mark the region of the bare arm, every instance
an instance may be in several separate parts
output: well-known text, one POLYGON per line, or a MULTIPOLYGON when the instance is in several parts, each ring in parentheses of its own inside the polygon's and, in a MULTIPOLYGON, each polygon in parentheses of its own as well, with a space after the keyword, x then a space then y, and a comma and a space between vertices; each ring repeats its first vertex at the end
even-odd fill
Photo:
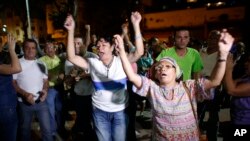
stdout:
POLYGON ((74 39, 75 22, 72 16, 73 15, 68 15, 64 24, 64 26, 68 31, 67 47, 66 52, 67 50, 67 59, 72 63, 84 69, 88 69, 88 64, 87 60, 86 60, 82 57, 75 54, 74 39))
POLYGON ((129 62, 126 52, 125 52, 123 40, 120 35, 116 35, 114 36, 116 45, 116 51, 118 52, 122 62, 123 68, 128 78, 137 88, 141 88, 142 84, 142 81, 140 76, 136 73, 134 71, 131 65, 131 62, 129 62))
POLYGON ((10 65, 6 64, 1 64, 0 67, 0 73, 3 74, 12 74, 16 73, 21 72, 22 68, 21 70, 21 64, 20 66, 19 60, 16 53, 15 54, 15 49, 16 39, 10 34, 8 34, 8 44, 11 61, 11 64, 10 65))
POLYGON ((233 55, 230 54, 228 57, 226 67, 226 71, 224 79, 224 84, 226 88, 228 94, 232 95, 233 96, 250 96, 250 83, 241 83, 237 84, 237 83, 233 78, 232 74, 234 65, 233 59, 233 55))
POLYGON ((206 80, 205 85, 205 89, 207 89, 220 85, 225 73, 226 63, 227 58, 229 51, 231 48, 234 41, 234 38, 224 29, 221 33, 219 42, 218 43, 219 47, 218 60, 212 72, 210 79, 206 80))
POLYGON ((43 82, 43 88, 41 92, 42 92, 42 96, 40 98, 41 101, 45 101, 46 98, 48 94, 49 83, 48 79, 44 79, 43 82))
POLYGON ((122 24, 122 37, 123 37, 126 44, 128 44, 129 50, 134 47, 133 43, 132 43, 128 34, 129 34, 128 31, 129 33, 128 24, 129 23, 126 23, 122 24))
POLYGON ((85 25, 86 32, 85 35, 84 44, 86 48, 85 52, 86 50, 87 52, 88 46, 89 46, 91 41, 90 36, 90 25, 85 25))
POLYGON ((143 41, 140 29, 140 22, 142 18, 140 13, 138 12, 132 12, 131 16, 131 20, 133 27, 135 35, 135 44, 136 50, 134 52, 130 52, 128 55, 128 58, 129 62, 133 63, 137 61, 143 54, 144 52, 144 48, 143 41))

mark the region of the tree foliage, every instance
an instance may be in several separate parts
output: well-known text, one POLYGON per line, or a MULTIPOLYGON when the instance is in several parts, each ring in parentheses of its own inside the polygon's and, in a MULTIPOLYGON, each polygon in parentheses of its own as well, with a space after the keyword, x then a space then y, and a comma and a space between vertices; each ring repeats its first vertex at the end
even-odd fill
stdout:
POLYGON ((67 15, 70 14, 71 14, 75 17, 76 17, 77 5, 76 0, 59 1, 54 0, 56 1, 53 2, 53 8, 52 13, 49 14, 49 19, 53 21, 53 27, 56 29, 63 29, 63 24, 67 15))

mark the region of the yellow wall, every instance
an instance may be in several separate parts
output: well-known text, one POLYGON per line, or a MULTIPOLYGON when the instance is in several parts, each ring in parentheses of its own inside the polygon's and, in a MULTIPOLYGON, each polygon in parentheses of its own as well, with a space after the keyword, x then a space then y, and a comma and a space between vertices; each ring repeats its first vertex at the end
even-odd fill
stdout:
POLYGON ((219 17, 224 14, 227 14, 229 18, 227 19, 230 20, 243 20, 245 16, 245 8, 243 7, 233 7, 231 8, 215 9, 211 9, 209 10, 205 8, 188 9, 184 10, 173 11, 167 12, 163 12, 146 14, 144 15, 145 21, 145 25, 146 29, 161 29, 173 27, 184 26, 200 26, 206 24, 206 22, 219 22, 220 18, 219 17))

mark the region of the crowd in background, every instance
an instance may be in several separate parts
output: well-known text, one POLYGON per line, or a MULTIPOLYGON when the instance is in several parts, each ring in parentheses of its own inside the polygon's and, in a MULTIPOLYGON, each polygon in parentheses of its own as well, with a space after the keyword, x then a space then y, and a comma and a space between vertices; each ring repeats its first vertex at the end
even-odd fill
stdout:
MULTIPOLYGON (((68 32, 67 45, 48 39, 43 45, 34 37, 25 40, 22 44, 18 43, 12 35, 8 34, 8 43, 3 43, 0 39, 0 133, 0 140, 13 141, 19 140, 24 141, 31 141, 31 125, 35 115, 40 125, 42 141, 53 141, 59 136, 66 140, 68 136, 65 127, 65 122, 70 110, 76 111, 77 116, 75 124, 72 130, 72 140, 76 141, 78 136, 82 136, 87 139, 105 141, 132 141, 136 140, 135 118, 136 110, 140 109, 140 116, 143 116, 143 112, 146 106, 154 111, 152 140, 197 140, 196 124, 185 125, 192 133, 180 134, 184 131, 179 132, 163 127, 170 122, 175 123, 174 128, 178 129, 179 120, 185 122, 177 117, 163 115, 167 113, 178 114, 187 110, 182 104, 179 112, 173 113, 168 111, 175 109, 170 101, 173 100, 173 95, 179 95, 174 88, 168 89, 159 86, 164 82, 157 72, 174 68, 176 73, 171 74, 177 78, 171 78, 178 83, 186 81, 191 94, 197 102, 192 113, 198 113, 192 118, 188 115, 189 122, 198 123, 199 132, 206 135, 208 140, 216 141, 220 124, 219 114, 220 109, 225 107, 231 109, 231 126, 250 125, 250 105, 249 101, 250 87, 250 62, 249 55, 243 42, 232 40, 225 30, 219 29, 212 30, 205 41, 197 43, 191 40, 191 31, 187 28, 179 28, 174 32, 172 40, 167 43, 158 39, 156 35, 149 39, 143 38, 140 28, 141 16, 139 12, 132 12, 130 21, 121 25, 122 32, 117 35, 99 35, 91 32, 90 25, 85 25, 86 33, 74 33, 75 27, 74 19, 70 16, 66 18, 64 25, 68 32), (219 84, 208 85, 206 80, 213 80, 218 77, 213 71, 222 66, 227 70, 221 73, 219 84), (173 94, 162 97, 156 95, 162 92, 173 91, 173 94), (205 111, 209 111, 209 118, 206 124, 204 120, 205 111), (202 89, 207 89, 203 93, 199 91, 195 83, 199 83, 202 89), (129 70, 128 61, 134 73, 129 70), (128 30, 130 25, 134 31, 128 30), (228 49, 222 51, 222 46, 228 49), (164 102, 171 103, 165 106, 164 102), (224 46, 221 39, 225 40, 224 46), (130 37, 132 33, 134 38, 130 37), (133 75, 133 73, 141 76, 133 75), (228 57, 229 48, 230 52, 228 57)), ((176 89, 184 93, 189 93, 183 87, 176 89)), ((187 96, 183 103, 189 101, 187 96)))

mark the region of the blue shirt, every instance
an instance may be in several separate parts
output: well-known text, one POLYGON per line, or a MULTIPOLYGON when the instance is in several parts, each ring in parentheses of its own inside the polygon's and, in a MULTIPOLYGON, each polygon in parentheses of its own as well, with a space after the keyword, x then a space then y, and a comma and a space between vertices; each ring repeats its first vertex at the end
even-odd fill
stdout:
MULTIPOLYGON (((10 108, 15 108, 17 104, 17 97, 16 92, 13 86, 12 81, 13 80, 12 75, 6 75, 0 74, 0 109, 3 108, 7 108, 12 107, 10 108)), ((0 64, 3 64, 3 60, 4 59, 0 58, 0 64)))
MULTIPOLYGON (((246 97, 232 97, 231 102, 231 110, 230 115, 231 113, 231 119, 233 123, 233 124, 238 125, 250 125, 250 96, 246 97)), ((247 79, 241 79, 243 80, 239 83, 250 83, 250 78, 245 78, 247 79)))

